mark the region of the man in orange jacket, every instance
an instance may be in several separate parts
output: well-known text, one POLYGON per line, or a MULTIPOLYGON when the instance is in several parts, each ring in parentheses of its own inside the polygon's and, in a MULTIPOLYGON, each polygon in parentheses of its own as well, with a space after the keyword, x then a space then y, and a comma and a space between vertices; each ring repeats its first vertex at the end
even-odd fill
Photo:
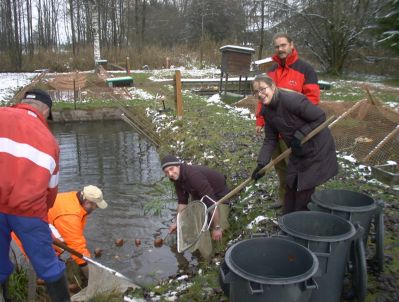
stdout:
MULTIPOLYGON (((87 216, 97 208, 104 209, 108 206, 106 202, 103 198, 103 193, 98 187, 91 185, 85 187, 80 191, 76 191, 60 193, 57 196, 53 206, 48 213, 48 217, 49 223, 53 225, 58 231, 62 237, 66 245, 84 255, 85 256, 90 257, 90 253, 87 247, 86 240, 84 236, 84 230, 86 223, 87 216)), ((89 272, 87 264, 84 260, 72 255, 73 260, 80 266, 80 268, 87 279, 89 275, 89 272)))
MULTIPOLYGON (((288 34, 280 32, 275 34, 273 38, 273 42, 275 50, 275 54, 272 58, 276 64, 267 72, 268 76, 272 78, 277 87, 291 90, 305 95, 314 105, 318 105, 320 101, 320 89, 316 72, 310 64, 299 58, 297 50, 294 47, 294 43, 288 34)), ((274 166, 279 179, 279 201, 272 206, 274 207, 281 207, 284 199, 286 182, 285 180, 287 167, 287 160, 283 160, 274 166)), ((262 102, 258 101, 256 116, 256 133, 259 135, 264 127, 265 123, 262 113, 262 102)), ((276 158, 288 148, 281 138, 279 141, 273 154, 272 159, 276 158)))

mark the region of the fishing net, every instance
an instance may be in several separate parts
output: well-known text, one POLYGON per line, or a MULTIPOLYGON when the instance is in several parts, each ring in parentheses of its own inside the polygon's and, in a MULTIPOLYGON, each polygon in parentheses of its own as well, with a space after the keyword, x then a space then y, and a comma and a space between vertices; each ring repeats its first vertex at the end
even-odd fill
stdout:
POLYGON ((84 288, 79 292, 71 297, 71 301, 74 302, 87 301, 97 295, 104 293, 109 293, 116 292, 123 293, 130 289, 134 289, 139 287, 132 282, 123 278, 116 276, 110 272, 94 265, 88 262, 89 268, 89 279, 88 286, 84 288))
POLYGON ((215 213, 216 207, 211 207, 207 210, 207 206, 203 203, 201 198, 201 201, 194 201, 190 202, 184 210, 178 213, 177 218, 177 249, 179 253, 183 252, 190 248, 194 250, 199 247, 197 243, 203 241, 210 241, 206 239, 208 231, 215 213), (211 216, 208 220, 208 214, 212 212, 211 216))

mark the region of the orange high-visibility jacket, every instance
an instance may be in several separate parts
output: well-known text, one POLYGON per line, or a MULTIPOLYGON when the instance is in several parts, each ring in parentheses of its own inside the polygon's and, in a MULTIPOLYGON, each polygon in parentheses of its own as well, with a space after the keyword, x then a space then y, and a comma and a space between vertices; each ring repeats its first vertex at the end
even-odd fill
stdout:
MULTIPOLYGON (((86 223, 87 213, 85 209, 81 205, 77 195, 77 191, 60 193, 57 196, 53 206, 48 213, 48 217, 49 223, 53 224, 63 238, 66 245, 75 250, 88 257, 90 257, 90 253, 87 248, 87 244, 84 235, 84 228, 86 223)), ((84 260, 72 255, 72 257, 76 263, 80 265, 86 263, 84 260)))

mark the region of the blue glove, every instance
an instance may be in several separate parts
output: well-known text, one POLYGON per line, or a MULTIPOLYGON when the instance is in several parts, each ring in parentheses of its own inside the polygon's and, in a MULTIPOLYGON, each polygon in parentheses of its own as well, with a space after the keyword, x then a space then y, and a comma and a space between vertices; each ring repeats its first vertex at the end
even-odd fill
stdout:
POLYGON ((259 173, 259 172, 265 165, 258 164, 257 166, 252 173, 251 179, 252 178, 255 182, 259 179, 265 175, 265 173, 259 173))

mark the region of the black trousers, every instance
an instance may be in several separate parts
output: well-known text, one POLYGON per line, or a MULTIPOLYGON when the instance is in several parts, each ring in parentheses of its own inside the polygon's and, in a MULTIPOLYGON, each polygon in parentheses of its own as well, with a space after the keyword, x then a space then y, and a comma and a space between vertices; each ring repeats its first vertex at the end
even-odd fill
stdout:
POLYGON ((305 190, 301 191, 297 191, 297 181, 295 181, 293 188, 286 186, 286 190, 284 200, 283 214, 292 213, 290 212, 299 211, 306 211, 308 210, 307 205, 310 201, 311 200, 311 196, 314 192, 315 191, 315 187, 305 190))

